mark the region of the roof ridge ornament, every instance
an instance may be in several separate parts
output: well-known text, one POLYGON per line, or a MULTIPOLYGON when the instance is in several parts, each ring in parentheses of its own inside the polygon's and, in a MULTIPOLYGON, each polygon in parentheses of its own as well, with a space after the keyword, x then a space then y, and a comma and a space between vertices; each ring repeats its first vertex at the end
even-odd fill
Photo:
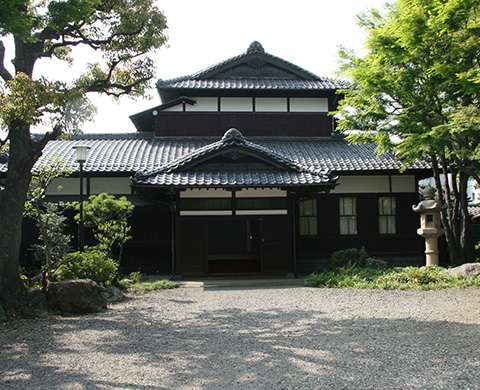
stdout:
POLYGON ((249 54, 254 53, 265 53, 265 51, 261 43, 257 41, 255 41, 251 43, 247 50, 248 55, 249 54))
POLYGON ((243 135, 239 130, 235 128, 231 128, 224 134, 221 140, 222 143, 245 143, 245 139, 243 135))

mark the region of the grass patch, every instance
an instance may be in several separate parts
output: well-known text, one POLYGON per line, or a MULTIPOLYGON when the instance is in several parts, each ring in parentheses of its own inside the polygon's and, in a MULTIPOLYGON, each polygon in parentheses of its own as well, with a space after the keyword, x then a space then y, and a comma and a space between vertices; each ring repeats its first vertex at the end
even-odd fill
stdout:
POLYGON ((310 287, 331 288, 366 289, 407 290, 434 290, 456 288, 480 288, 480 277, 457 277, 446 274, 446 269, 438 266, 429 266, 427 267, 407 267, 403 269, 371 269, 355 267, 342 267, 311 274, 305 278, 305 285, 310 287))
POLYGON ((146 276, 139 273, 140 272, 136 272, 129 275, 131 277, 122 279, 119 283, 121 289, 126 291, 133 292, 144 292, 160 290, 174 289, 179 287, 178 283, 165 279, 159 279, 155 277, 146 276))

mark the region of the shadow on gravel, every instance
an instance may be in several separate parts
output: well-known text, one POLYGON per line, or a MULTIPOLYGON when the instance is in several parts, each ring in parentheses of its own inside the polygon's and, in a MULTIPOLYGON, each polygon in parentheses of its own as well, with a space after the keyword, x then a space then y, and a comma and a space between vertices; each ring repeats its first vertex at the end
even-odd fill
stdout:
MULTIPOLYGON (((191 312, 188 316, 165 315, 161 305, 151 306, 147 303, 111 311, 95 316, 66 318, 55 320, 25 322, 0 329, 0 389, 275 389, 459 389, 476 388, 480 382, 479 352, 480 326, 438 321, 429 322, 410 319, 363 319, 333 320, 320 311, 296 310, 267 310, 251 311, 236 309, 191 312), (44 337, 36 335, 41 327, 44 337)), ((185 305, 194 304, 189 301, 178 301, 185 305)))

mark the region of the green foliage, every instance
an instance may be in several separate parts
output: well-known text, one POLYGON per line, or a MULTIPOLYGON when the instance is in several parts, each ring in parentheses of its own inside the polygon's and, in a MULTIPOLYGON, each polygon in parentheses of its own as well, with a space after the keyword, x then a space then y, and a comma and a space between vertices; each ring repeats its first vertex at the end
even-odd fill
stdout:
POLYGON ((139 283, 142 281, 142 275, 140 269, 139 271, 133 272, 130 273, 130 278, 128 279, 129 281, 130 282, 134 284, 139 283))
POLYGON ((349 272, 344 272, 337 268, 316 273, 312 273, 305 278, 305 285, 309 287, 338 288, 374 288, 374 282, 376 278, 387 271, 382 270, 356 267, 349 272))
MULTIPOLYGON (((164 33, 166 22, 164 14, 155 6, 153 0, 9 0, 0 2, 0 75, 3 83, 0 87, 0 130, 4 130, 8 137, 0 143, 9 142, 9 161, 5 188, 1 193, 3 199, 25 199, 31 170, 48 142, 66 133, 79 132, 82 121, 92 118, 92 108, 86 96, 91 92, 105 93, 116 98, 124 95, 135 97, 144 95, 154 75, 155 65, 148 53, 162 46, 167 39, 164 33), (54 58, 72 65, 79 56, 99 63, 76 68, 83 69, 72 75, 72 69, 58 72, 60 78, 66 75, 75 81, 65 83, 57 79, 48 80, 44 77, 34 77, 35 71, 43 69, 37 67, 37 61, 54 58), (41 137, 31 138, 32 127, 42 124, 51 129, 41 137), (3 36, 12 41, 15 47, 10 54, 3 42, 3 36), (13 73, 5 65, 5 61, 13 57, 13 73)), ((13 240, 3 240, 0 244, 0 250, 3 254, 0 263, 0 274, 11 283, 0 286, 0 301, 7 301, 17 308, 21 306, 22 287, 17 270, 20 241, 21 217, 23 206, 20 202, 7 201, 0 204, 0 228, 3 237, 10 236, 13 240)))
MULTIPOLYGON (((94 237, 98 240, 100 249, 106 252, 108 256, 112 256, 114 246, 117 245, 120 250, 118 261, 121 264, 121 259, 123 244, 132 237, 128 234, 131 228, 128 224, 128 219, 132 214, 135 206, 123 196, 117 199, 113 196, 105 193, 100 194, 90 196, 88 201, 84 205, 84 216, 85 226, 92 227, 94 231, 94 237)), ((76 209, 79 210, 80 205, 76 204, 76 209)), ((76 220, 80 217, 77 213, 76 220)))
POLYGON ((341 92, 345 95, 336 114, 340 130, 347 132, 349 141, 355 143, 376 142, 378 153, 395 151, 397 157, 406 164, 430 156, 437 188, 445 187, 445 194, 441 190, 438 194, 441 201, 449 202, 451 206, 443 215, 442 219, 452 260, 461 261, 468 259, 468 252, 462 239, 467 221, 466 182, 470 176, 480 184, 480 138, 477 133, 480 120, 480 97, 479 93, 480 73, 480 3, 476 0, 397 0, 384 15, 375 10, 360 17, 359 21, 367 33, 366 46, 367 54, 359 58, 346 49, 341 51, 342 73, 350 79, 353 87, 341 92), (448 180, 440 177, 442 170, 450 175, 448 180))
POLYGON ((29 284, 29 278, 27 275, 27 271, 25 267, 19 267, 19 270, 20 278, 24 284, 26 288, 30 287, 29 284))
POLYGON ((42 262, 46 271, 45 277, 48 278, 52 268, 70 249, 69 245, 71 237, 63 233, 66 227, 66 219, 64 212, 67 206, 62 203, 53 203, 44 201, 47 188, 56 179, 65 177, 69 175, 70 171, 62 167, 63 161, 59 159, 52 159, 52 161, 41 168, 33 171, 26 202, 25 201, 24 216, 34 219, 39 230, 39 240, 43 243, 39 245, 34 245, 36 258, 42 262))
POLYGON ((357 266, 357 264, 351 260, 349 260, 349 261, 345 266, 337 268, 341 275, 352 275, 354 272, 357 266))
POLYGON ((377 281, 379 288, 390 289, 419 289, 424 290, 439 289, 459 287, 480 287, 480 279, 476 279, 468 280, 462 277, 457 277, 451 276, 445 273, 445 269, 437 266, 429 266, 427 267, 407 267, 400 272, 396 272, 383 275, 379 277, 377 281))
POLYGON ((480 288, 480 277, 471 278, 457 277, 446 274, 445 269, 437 266, 429 266, 427 267, 407 267, 401 270, 387 269, 377 269, 355 268, 351 272, 345 273, 338 268, 308 275, 305 279, 305 285, 309 287, 334 288, 365 289, 408 290, 429 290, 455 288, 480 288))
POLYGON ((145 292, 150 291, 171 289, 178 288, 179 284, 175 282, 169 280, 163 279, 158 279, 154 277, 143 276, 139 270, 138 272, 132 272, 129 278, 122 279, 119 284, 122 289, 127 290, 133 292, 145 292))
POLYGON ((335 252, 331 255, 331 259, 334 266, 338 267, 345 266, 349 267, 359 265, 357 266, 364 267, 368 255, 364 247, 359 249, 353 248, 348 248, 340 250, 335 252))
POLYGON ((92 250, 88 250, 85 252, 76 252, 70 253, 63 257, 59 262, 56 274, 56 278, 59 280, 78 279, 90 279, 102 285, 110 284, 116 279, 118 271, 118 265, 114 260, 107 257, 103 252, 92 250))
POLYGON ((45 264, 47 263, 47 250, 49 258, 50 265, 54 267, 57 262, 70 251, 70 246, 71 236, 63 233, 67 226, 66 223, 67 218, 62 214, 63 208, 57 204, 47 202, 43 204, 42 211, 37 218, 37 226, 42 225, 40 230, 39 239, 44 243, 40 245, 35 245, 35 256, 45 264))
POLYGON ((47 120, 54 126, 61 126, 65 132, 75 132, 83 122, 93 119, 96 110, 81 90, 77 88, 68 87, 65 83, 57 81, 52 82, 42 78, 34 81, 30 76, 20 72, 11 80, 7 82, 4 88, 0 89, 0 123, 4 128, 8 128, 10 123, 20 120, 29 125, 35 125, 43 123, 47 120))
POLYGON ((93 227, 98 226, 107 221, 116 220, 124 221, 130 217, 133 211, 134 207, 131 203, 125 196, 116 199, 115 196, 104 193, 100 193, 102 194, 89 196, 89 201, 84 204, 84 217, 86 226, 90 226, 93 227))

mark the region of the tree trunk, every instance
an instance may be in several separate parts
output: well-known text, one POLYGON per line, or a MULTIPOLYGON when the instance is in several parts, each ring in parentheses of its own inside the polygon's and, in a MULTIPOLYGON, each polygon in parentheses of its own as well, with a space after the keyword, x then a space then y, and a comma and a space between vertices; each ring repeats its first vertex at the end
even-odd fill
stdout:
POLYGON ((444 165, 444 161, 442 160, 442 172, 440 172, 438 161, 436 157, 432 155, 432 167, 437 193, 439 200, 448 205, 447 210, 441 212, 441 217, 442 223, 445 230, 445 237, 449 253, 450 263, 453 264, 457 262, 462 257, 459 240, 456 234, 455 223, 453 216, 451 197, 451 193, 449 185, 448 175, 445 175, 445 185, 443 186, 441 182, 441 175, 447 171, 447 167, 444 165))
POLYGON ((34 151, 34 144, 30 137, 28 125, 24 123, 14 123, 10 128, 9 136, 10 142, 9 166, 6 178, 5 188, 0 194, 0 304, 11 313, 18 312, 22 304, 22 298, 26 290, 20 278, 19 271, 19 261, 24 205, 31 177, 31 168, 38 157, 34 151))

